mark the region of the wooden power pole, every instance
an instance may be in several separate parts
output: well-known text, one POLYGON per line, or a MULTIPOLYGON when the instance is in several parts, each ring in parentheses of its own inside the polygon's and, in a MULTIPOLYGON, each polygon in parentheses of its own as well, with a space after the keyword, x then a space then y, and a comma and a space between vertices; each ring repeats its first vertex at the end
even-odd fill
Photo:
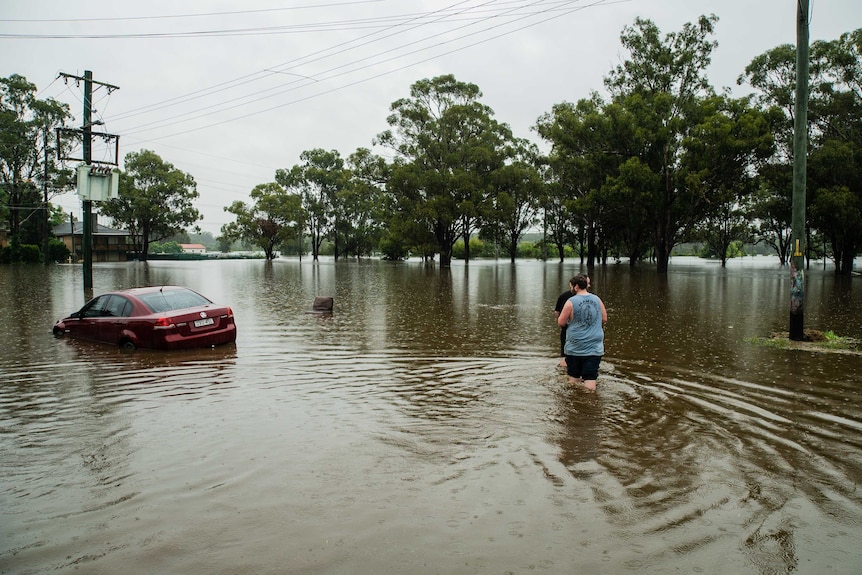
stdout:
MULTIPOLYGON (((116 86, 92 80, 92 71, 86 70, 83 77, 63 73, 59 75, 67 78, 71 78, 77 81, 83 81, 84 86, 82 139, 83 162, 89 167, 92 162, 92 101, 93 83, 105 87, 110 91, 118 88, 116 86)), ((93 289, 92 268, 92 202, 87 195, 83 200, 83 214, 82 218, 83 228, 82 246, 83 258, 83 286, 85 290, 93 289)))
POLYGON ((804 303, 805 281, 804 266, 806 210, 807 107, 808 103, 809 52, 809 0, 796 0, 797 8, 797 49, 794 136, 794 152, 792 202, 791 251, 790 265, 791 273, 791 288, 789 334, 791 340, 800 341, 804 339, 804 303))

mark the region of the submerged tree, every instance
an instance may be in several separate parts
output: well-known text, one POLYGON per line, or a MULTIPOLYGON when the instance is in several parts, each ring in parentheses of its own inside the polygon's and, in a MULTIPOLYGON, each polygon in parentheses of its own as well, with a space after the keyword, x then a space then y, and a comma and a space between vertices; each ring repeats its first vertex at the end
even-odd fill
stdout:
POLYGON ((612 244, 626 253, 633 265, 648 249, 652 219, 644 204, 633 205, 629 184, 643 187, 641 183, 619 178, 628 158, 634 157, 645 146, 631 130, 634 121, 627 117, 628 111, 617 105, 606 102, 595 92, 589 99, 581 99, 575 104, 565 102, 554 106, 551 112, 540 117, 537 123, 538 133, 552 144, 549 164, 554 180, 546 211, 554 239, 560 250, 563 239, 576 248, 586 246, 587 267, 593 266, 598 256, 600 242, 604 246, 612 244))
MULTIPOLYGON (((862 29, 841 35, 836 41, 815 41, 810 48, 808 115, 809 125, 809 154, 806 198, 810 207, 807 224, 818 229, 829 241, 838 274, 851 274, 853 259, 862 246, 862 228, 859 224, 862 207, 862 161, 862 29)), ((772 244, 777 246, 783 263, 786 252, 783 238, 790 223, 791 188, 788 173, 791 168, 796 76, 796 48, 791 45, 782 45, 754 58, 738 81, 755 87, 760 105, 782 112, 780 118, 773 121, 777 147, 770 166, 763 170, 763 185, 756 206, 762 234, 772 244), (788 218, 779 222, 776 217, 788 218)))
POLYGON ((812 193, 812 223, 829 239, 837 274, 850 275, 853 270, 853 260, 862 248, 862 27, 853 32, 844 34, 837 40, 829 42, 817 42, 812 48, 813 64, 818 80, 818 91, 813 94, 810 105, 812 121, 815 128, 812 132, 812 150, 810 155, 808 186, 812 193))
POLYGON ((357 258, 363 255, 370 255, 378 246, 384 232, 384 225, 389 208, 384 191, 387 175, 387 164, 383 158, 373 154, 367 148, 360 148, 349 156, 347 164, 348 179, 344 188, 338 195, 337 200, 341 207, 342 219, 342 235, 345 239, 344 254, 352 252, 357 258))
POLYGON ((707 201, 703 217, 695 226, 694 237, 708 245, 725 267, 729 248, 735 242, 749 242, 752 236, 748 205, 757 183, 756 172, 774 153, 774 140, 767 115, 751 105, 747 98, 733 99, 725 95, 705 100, 701 108, 703 116, 684 141, 685 151, 681 160, 681 171, 684 175, 686 187, 700 191, 707 201))
POLYGON ((492 192, 482 212, 482 237, 491 238, 500 243, 513 263, 517 255, 517 247, 526 230, 536 224, 539 201, 543 184, 537 167, 538 159, 538 151, 535 146, 521 139, 509 152, 510 158, 505 165, 495 171, 492 184, 492 192))
POLYGON ((302 153, 300 158, 305 163, 293 166, 290 170, 280 169, 276 171, 275 181, 289 192, 299 195, 304 212, 305 222, 311 238, 312 254, 314 260, 318 260, 322 241, 330 236, 335 244, 336 256, 341 252, 341 239, 338 233, 340 229, 339 219, 343 216, 338 201, 338 196, 345 187, 347 180, 347 174, 344 168, 344 162, 337 150, 313 149, 302 153))
POLYGON ((637 19, 633 26, 624 28, 621 41, 630 56, 604 79, 611 96, 607 103, 596 94, 575 104, 556 105, 552 113, 539 119, 538 132, 554 145, 552 157, 566 177, 561 183, 570 185, 572 200, 577 200, 575 211, 589 236, 601 230, 605 240, 619 246, 633 263, 642 258, 652 245, 659 272, 667 272, 670 253, 674 246, 688 237, 709 206, 703 187, 688 179, 682 164, 686 151, 686 138, 702 120, 705 113, 704 103, 714 94, 705 75, 715 43, 709 39, 717 17, 700 17, 696 25, 686 24, 681 31, 668 34, 662 38, 657 27, 649 20, 637 19))
POLYGON ((239 201, 234 202, 223 210, 236 216, 235 221, 221 227, 221 239, 230 242, 240 240, 261 248, 267 260, 274 259, 277 247, 295 238, 301 231, 304 224, 304 215, 301 204, 301 198, 295 194, 289 194, 278 182, 257 185, 250 194, 253 204, 249 205, 239 201))
POLYGON ((392 113, 387 120, 392 129, 378 135, 377 142, 393 150, 397 155, 392 164, 388 190, 395 200, 396 218, 414 223, 403 227, 412 235, 411 243, 417 248, 428 245, 428 238, 432 238, 442 266, 449 266, 452 258, 452 248, 459 238, 468 238, 479 222, 479 209, 488 195, 492 172, 504 164, 500 151, 509 134, 508 127, 495 121, 491 109, 478 101, 482 94, 475 84, 459 82, 451 74, 417 82, 411 88, 411 96, 394 102, 391 107, 392 113))
POLYGON ((632 193, 631 204, 647 211, 652 219, 652 241, 659 272, 666 273, 672 248, 683 239, 702 215, 706 202, 701 190, 686 185, 680 170, 684 139, 698 123, 702 99, 713 94, 705 73, 712 53, 717 44, 709 39, 718 17, 702 16, 696 24, 685 23, 681 31, 667 34, 663 40, 654 22, 637 18, 633 27, 626 27, 621 37, 622 44, 630 53, 629 59, 615 69, 605 80, 615 106, 619 106, 630 123, 629 129, 641 144, 632 154, 624 150, 614 150, 625 154, 621 160, 637 159, 638 171, 648 170, 653 176, 640 175, 636 180, 639 186, 652 181, 653 187, 646 189, 627 186, 624 180, 616 183, 618 193, 632 193))

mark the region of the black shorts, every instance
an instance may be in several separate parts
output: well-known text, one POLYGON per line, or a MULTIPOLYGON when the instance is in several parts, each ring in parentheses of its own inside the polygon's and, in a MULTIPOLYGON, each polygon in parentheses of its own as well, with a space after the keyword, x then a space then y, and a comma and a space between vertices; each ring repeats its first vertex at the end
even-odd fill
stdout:
POLYGON ((566 355, 567 373, 570 377, 578 379, 589 380, 596 380, 598 375, 598 370, 602 356, 572 356, 566 355))

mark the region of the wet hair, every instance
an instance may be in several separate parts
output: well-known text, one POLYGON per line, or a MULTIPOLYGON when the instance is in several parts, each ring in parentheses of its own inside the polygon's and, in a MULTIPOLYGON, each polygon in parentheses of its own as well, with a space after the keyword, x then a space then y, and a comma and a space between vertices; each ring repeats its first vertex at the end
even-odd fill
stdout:
POLYGON ((588 283, 588 277, 584 274, 578 274, 572 277, 570 281, 570 285, 576 286, 582 290, 586 290, 588 283))

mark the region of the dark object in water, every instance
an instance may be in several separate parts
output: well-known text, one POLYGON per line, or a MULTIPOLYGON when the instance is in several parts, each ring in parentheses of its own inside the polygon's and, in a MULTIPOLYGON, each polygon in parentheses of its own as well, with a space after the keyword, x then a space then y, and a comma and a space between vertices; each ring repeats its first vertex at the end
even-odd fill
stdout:
POLYGON ((334 301, 334 297, 315 297, 313 304, 312 309, 310 313, 316 313, 320 314, 331 313, 333 312, 334 301))

